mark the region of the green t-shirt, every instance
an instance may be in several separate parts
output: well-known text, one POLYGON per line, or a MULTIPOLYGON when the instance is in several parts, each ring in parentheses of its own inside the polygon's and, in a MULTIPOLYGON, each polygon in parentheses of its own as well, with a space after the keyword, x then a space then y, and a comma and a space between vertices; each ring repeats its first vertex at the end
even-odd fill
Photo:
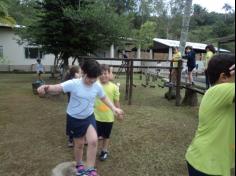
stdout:
POLYGON ((210 60, 214 55, 215 54, 211 51, 209 51, 206 53, 205 60, 205 68, 209 67, 208 66, 208 64, 210 60))
POLYGON ((212 87, 207 91, 202 100, 199 111, 199 123, 197 131, 193 140, 187 151, 186 156, 187 161, 196 169, 204 173, 211 175, 230 176, 230 169, 234 167, 235 151, 235 110, 234 106, 235 88, 235 83, 223 83, 212 87))
MULTIPOLYGON (((114 115, 112 111, 112 110, 109 109, 101 100, 97 98, 95 102, 95 109, 94 109, 96 120, 102 122, 114 122, 114 115)), ((108 84, 101 84, 107 97, 113 102, 115 101, 119 101, 119 95, 120 97, 119 89, 114 83, 110 82, 106 83, 108 84)))
MULTIPOLYGON (((174 54, 173 55, 173 61, 177 61, 181 59, 181 54, 182 53, 178 52, 174 54)), ((173 62, 173 67, 176 67, 174 68, 178 67, 178 62, 173 62)))

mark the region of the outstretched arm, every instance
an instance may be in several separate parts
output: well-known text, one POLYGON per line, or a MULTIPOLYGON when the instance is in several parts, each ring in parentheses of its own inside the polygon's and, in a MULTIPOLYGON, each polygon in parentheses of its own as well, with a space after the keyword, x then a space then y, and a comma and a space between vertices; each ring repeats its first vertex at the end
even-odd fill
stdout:
POLYGON ((42 96, 46 94, 47 93, 53 93, 58 94, 64 91, 63 90, 63 89, 61 85, 59 84, 55 84, 57 85, 44 85, 40 86, 37 90, 40 96, 42 96))
MULTIPOLYGON (((121 115, 117 115, 116 117, 118 121, 120 121, 124 120, 124 116, 122 113, 121 115)), ((120 108, 120 102, 118 100, 114 100, 114 103, 115 107, 120 108)))
POLYGON ((115 106, 114 105, 107 97, 103 97, 105 98, 101 98, 101 101, 109 107, 113 112, 118 114, 119 115, 123 115, 124 113, 122 109, 118 108, 115 106))

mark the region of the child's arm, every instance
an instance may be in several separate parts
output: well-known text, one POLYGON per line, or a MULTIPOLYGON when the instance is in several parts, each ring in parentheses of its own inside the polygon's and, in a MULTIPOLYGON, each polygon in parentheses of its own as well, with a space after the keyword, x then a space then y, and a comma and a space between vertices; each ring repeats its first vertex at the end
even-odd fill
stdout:
POLYGON ((40 86, 37 90, 40 96, 42 96, 46 94, 47 93, 54 93, 58 94, 64 91, 63 90, 63 89, 61 85, 59 84, 55 84, 57 85, 44 85, 40 86))
POLYGON ((123 115, 124 113, 122 109, 118 108, 115 106, 114 105, 107 97, 103 97, 105 98, 100 98, 101 101, 108 106, 111 110, 119 115, 123 115))
MULTIPOLYGON (((117 115, 116 117, 118 121, 122 121, 124 119, 124 115, 122 113, 121 115, 117 115)), ((114 100, 114 103, 115 107, 120 108, 120 102, 118 100, 114 100)))

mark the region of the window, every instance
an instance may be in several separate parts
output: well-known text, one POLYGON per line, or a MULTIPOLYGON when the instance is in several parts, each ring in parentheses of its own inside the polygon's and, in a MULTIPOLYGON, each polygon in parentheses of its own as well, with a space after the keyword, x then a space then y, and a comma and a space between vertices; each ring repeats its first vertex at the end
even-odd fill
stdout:
POLYGON ((0 46, 0 58, 3 58, 3 46, 0 46))
POLYGON ((28 59, 35 59, 39 58, 42 59, 43 55, 43 53, 40 48, 34 47, 25 47, 25 58, 28 59))

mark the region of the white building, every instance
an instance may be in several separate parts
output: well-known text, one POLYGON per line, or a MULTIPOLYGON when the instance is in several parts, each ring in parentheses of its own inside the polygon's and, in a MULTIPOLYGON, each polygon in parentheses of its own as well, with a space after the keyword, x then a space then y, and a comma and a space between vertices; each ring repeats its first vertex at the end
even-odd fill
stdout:
MULTIPOLYGON (((19 28, 20 26, 19 25, 15 25, 14 27, 0 23, 0 71, 35 71, 35 67, 36 61, 39 57, 41 59, 41 63, 45 66, 46 71, 50 71, 54 63, 55 56, 53 54, 49 54, 45 55, 40 51, 40 47, 34 46, 30 46, 26 44, 25 43, 21 45, 17 42, 20 38, 15 33, 14 28, 19 28)), ((98 51, 97 56, 100 57, 104 57, 111 58, 118 57, 119 54, 116 48, 113 45, 105 51, 98 51)), ((121 64, 121 62, 119 61, 100 61, 101 63, 105 63, 110 65, 114 65, 121 64)), ((69 64, 71 64, 73 60, 73 58, 69 59, 69 64)))
POLYGON ((37 57, 38 58, 42 59, 42 62, 45 66, 47 71, 50 70, 50 66, 53 65, 54 59, 54 55, 43 55, 39 47, 31 46, 26 45, 28 44, 21 44, 23 45, 18 44, 17 40, 19 39, 19 36, 15 35, 14 28, 18 28, 21 26, 17 25, 13 27, 8 25, 0 24, 0 57, 3 58, 0 62, 0 71, 8 71, 19 70, 30 71, 34 71, 34 66, 36 62, 37 57))

